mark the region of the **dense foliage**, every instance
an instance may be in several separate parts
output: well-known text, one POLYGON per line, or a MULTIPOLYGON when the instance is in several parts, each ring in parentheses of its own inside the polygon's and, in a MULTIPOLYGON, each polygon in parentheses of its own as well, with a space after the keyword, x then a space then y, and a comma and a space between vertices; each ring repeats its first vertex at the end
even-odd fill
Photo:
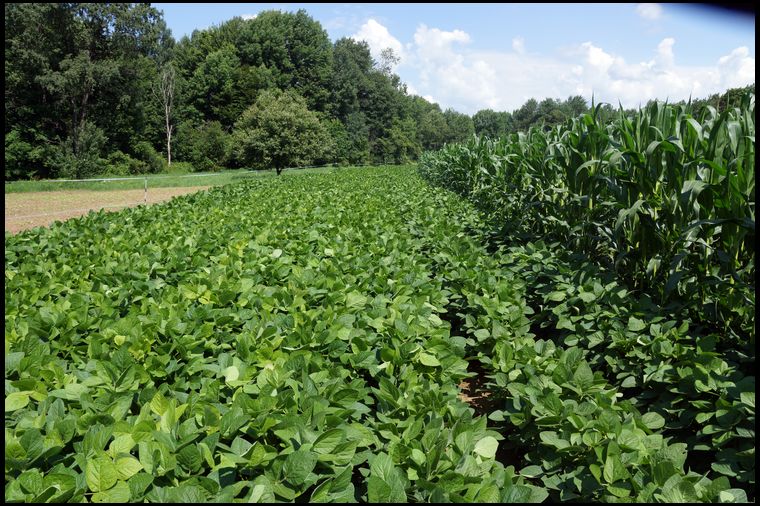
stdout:
MULTIPOLYGON (((586 438, 585 427, 598 427, 599 414, 586 418, 564 401, 563 382, 571 372, 552 363, 531 366, 531 361, 564 356, 555 346, 589 348, 588 363, 620 387, 625 398, 639 410, 648 409, 664 417, 664 427, 693 454, 703 454, 702 460, 687 461, 694 469, 707 470, 706 463, 754 496, 755 228, 755 167, 754 94, 749 92, 720 114, 711 106, 700 107, 696 118, 690 105, 667 106, 656 102, 630 116, 623 111, 608 124, 594 111, 548 130, 535 128, 495 140, 481 138, 423 155, 419 170, 428 181, 467 197, 485 214, 491 240, 522 256, 523 271, 532 272, 526 292, 530 306, 541 308, 533 318, 537 334, 550 336, 552 344, 535 348, 513 345, 497 354, 483 353, 486 360, 506 361, 505 375, 493 376, 504 391, 506 407, 498 417, 521 429, 512 435, 518 446, 534 433, 535 440, 556 448, 555 456, 534 452, 526 457, 547 486, 558 486, 561 498, 587 497, 585 487, 604 470, 584 446, 597 447, 596 435, 586 438), (515 385, 510 363, 539 375, 525 385, 515 385), (580 459, 589 466, 569 471, 565 464, 580 459)), ((663 500, 631 472, 622 472, 618 478, 604 475, 612 496, 638 495, 639 500, 663 500), (622 477, 624 486, 613 484, 622 477)), ((688 500, 674 494, 669 501, 688 500)), ((658 475, 657 463, 650 470, 658 475)))
POLYGON ((686 310, 697 321, 722 334, 729 343, 754 344, 755 270, 755 167, 754 94, 745 94, 740 106, 719 113, 710 106, 696 119, 688 106, 670 106, 654 103, 631 116, 621 113, 612 123, 604 123, 594 114, 587 114, 545 132, 536 128, 496 140, 480 138, 427 155, 419 168, 429 180, 471 198, 511 240, 557 240, 610 268, 634 289, 651 297, 654 302, 676 312, 686 310))
POLYGON ((257 99, 256 103, 244 112, 236 124, 234 133, 231 140, 232 156, 240 165, 262 169, 274 167, 279 175, 284 168, 303 166, 322 162, 332 143, 328 130, 320 121, 318 116, 308 109, 304 99, 295 93, 265 90, 257 99))
POLYGON ((210 501, 533 502, 551 499, 735 502, 754 497, 754 377, 743 374, 739 356, 717 352, 715 335, 700 332, 684 317, 664 317, 597 266, 565 256, 557 245, 538 243, 487 249, 490 226, 472 204, 447 191, 428 187, 410 167, 356 170, 251 180, 176 199, 165 205, 100 213, 5 238, 6 501, 210 501), (459 397, 458 382, 477 373, 490 379, 490 407, 466 405, 459 397))
MULTIPOLYGON (((264 11, 251 20, 236 18, 174 41, 159 10, 147 4, 109 3, 5 3, 5 179, 26 179, 34 177, 87 177, 99 174, 135 174, 168 171, 167 160, 189 163, 197 171, 239 167, 248 162, 235 154, 231 140, 243 115, 265 91, 279 90, 301 96, 310 112, 317 114, 322 128, 327 130, 333 143, 322 153, 310 153, 304 158, 333 163, 402 163, 417 159, 423 151, 440 149, 445 143, 460 142, 474 135, 493 137, 513 133, 538 124, 555 125, 589 110, 584 97, 531 99, 513 112, 486 109, 469 116, 406 93, 406 86, 392 70, 397 57, 388 49, 375 62, 366 43, 344 38, 331 42, 322 26, 302 10, 296 12, 264 11)), ((694 102, 713 105, 720 111, 732 104, 731 93, 694 102)), ((600 110, 600 115, 610 117, 612 108, 600 110)))
MULTIPOLYGON (((466 138, 474 132, 471 118, 407 94, 405 86, 391 70, 395 56, 387 50, 379 63, 372 58, 367 43, 344 38, 332 43, 321 25, 302 10, 296 12, 264 11, 251 21, 237 18, 175 41, 171 36, 160 11, 146 4, 23 4, 5 4, 6 178, 53 177, 88 177, 99 173, 160 172, 168 168, 141 157, 139 143, 147 143, 166 160, 169 144, 175 161, 192 163, 196 171, 248 165, 248 159, 232 149, 231 141, 244 114, 266 91, 279 91, 300 96, 332 140, 329 149, 290 159, 310 159, 333 163, 403 162, 416 159, 422 151, 466 138), (201 141, 210 134, 209 146, 201 141)), ((304 145, 310 138, 304 133, 295 140, 304 145)))

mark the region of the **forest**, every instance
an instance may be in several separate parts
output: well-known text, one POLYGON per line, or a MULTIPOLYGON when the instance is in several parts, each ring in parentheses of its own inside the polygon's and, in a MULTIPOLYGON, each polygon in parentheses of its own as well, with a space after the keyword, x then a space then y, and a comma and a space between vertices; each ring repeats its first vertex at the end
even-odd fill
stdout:
MULTIPOLYGON (((323 27, 304 10, 296 12, 265 11, 249 21, 238 17, 175 41, 160 11, 149 4, 76 3, 14 4, 5 5, 5 179, 82 178, 105 174, 126 175, 175 171, 211 171, 223 168, 281 168, 298 165, 404 163, 417 160, 422 153, 478 135, 493 137, 523 130, 534 124, 554 125, 588 111, 589 103, 582 96, 528 101, 513 112, 482 109, 471 116, 412 95, 392 69, 399 57, 387 48, 378 62, 372 57, 368 43, 344 37, 332 43, 323 27), (261 154, 283 145, 292 150, 284 160, 261 154), (290 130, 281 126, 291 120, 296 122, 290 130)), ((719 106, 720 95, 702 100, 719 106)), ((612 116, 613 107, 605 103, 602 112, 612 116)))

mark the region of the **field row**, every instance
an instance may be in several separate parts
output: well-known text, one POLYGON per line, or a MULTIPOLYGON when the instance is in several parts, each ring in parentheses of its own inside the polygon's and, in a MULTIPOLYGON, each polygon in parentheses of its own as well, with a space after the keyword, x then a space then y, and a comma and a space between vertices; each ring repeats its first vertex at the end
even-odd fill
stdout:
POLYGON ((543 244, 487 251, 487 227, 472 205, 447 191, 428 187, 409 166, 247 181, 176 199, 165 205, 94 214, 46 229, 6 237, 6 501, 202 501, 538 502, 544 500, 738 501, 748 496, 733 484, 754 474, 754 446, 740 447, 737 438, 754 442, 754 378, 740 378, 734 364, 712 352, 709 339, 692 339, 687 323, 655 320, 620 287, 588 264, 580 272, 543 244), (458 385, 476 371, 486 377, 490 405, 476 410, 461 400, 458 385), (716 438, 726 444, 730 454, 708 454, 719 467, 694 470, 699 452, 716 438), (700 426, 689 440, 687 423, 700 426))
POLYGON ((6 500, 102 500, 197 501, 214 499, 289 500, 302 496, 314 500, 422 500, 453 496, 497 500, 509 494, 540 494, 494 460, 500 435, 486 429, 485 418, 473 419, 456 386, 467 374, 464 339, 450 337, 450 326, 439 317, 447 303, 446 293, 433 275, 418 238, 435 232, 455 241, 461 227, 444 206, 455 197, 434 199, 409 168, 383 171, 251 181, 176 200, 160 207, 127 210, 117 215, 99 214, 6 239, 6 426, 6 500), (441 479, 454 473, 458 480, 441 479))

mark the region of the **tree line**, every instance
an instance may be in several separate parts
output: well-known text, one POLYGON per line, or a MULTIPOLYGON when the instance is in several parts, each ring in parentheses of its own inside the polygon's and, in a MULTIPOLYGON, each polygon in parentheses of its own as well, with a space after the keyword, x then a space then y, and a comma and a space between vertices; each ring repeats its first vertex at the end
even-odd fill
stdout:
POLYGON ((422 152, 477 135, 500 136, 540 123, 552 125, 587 111, 590 104, 581 96, 559 99, 530 100, 513 112, 482 110, 470 116, 409 94, 405 85, 392 69, 398 58, 388 48, 376 62, 366 42, 343 38, 332 43, 323 27, 303 10, 295 12, 266 11, 247 21, 239 17, 175 41, 160 11, 148 4, 84 3, 16 4, 5 4, 5 179, 52 177, 89 177, 99 174, 127 175, 172 170, 204 171, 238 167, 283 169, 288 166, 318 164, 401 163, 417 159, 422 152))

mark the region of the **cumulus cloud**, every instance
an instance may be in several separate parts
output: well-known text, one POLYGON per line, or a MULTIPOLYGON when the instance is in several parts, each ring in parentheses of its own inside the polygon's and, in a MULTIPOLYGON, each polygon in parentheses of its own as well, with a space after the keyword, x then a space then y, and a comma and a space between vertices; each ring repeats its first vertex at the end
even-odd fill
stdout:
POLYGON ((729 54, 718 59, 718 72, 721 77, 721 87, 726 88, 742 86, 755 81, 755 59, 749 55, 749 50, 745 45, 735 49, 729 54))
POLYGON ((378 51, 384 47, 403 48, 397 51, 404 57, 399 69, 402 79, 407 83, 409 92, 439 103, 443 109, 450 107, 470 115, 484 108, 513 111, 529 99, 562 98, 578 94, 590 101, 592 92, 597 102, 604 101, 616 105, 620 101, 624 107, 635 107, 651 99, 681 100, 691 96, 700 97, 754 82, 755 61, 748 47, 738 47, 711 64, 699 66, 678 65, 678 44, 674 37, 664 37, 651 51, 651 56, 643 61, 629 61, 591 41, 580 42, 560 53, 549 55, 526 54, 522 37, 514 36, 511 50, 499 51, 474 50, 470 48, 471 36, 462 30, 447 31, 420 24, 408 44, 403 45, 380 24, 375 21, 364 25, 362 31, 375 35, 374 47, 378 51))
POLYGON ((662 15, 662 8, 660 4, 654 3, 641 3, 636 6, 636 11, 639 16, 647 20, 658 20, 662 15))
POLYGON ((379 60, 382 49, 390 47, 403 63, 405 57, 404 48, 400 41, 389 33, 388 29, 374 19, 370 19, 362 25, 357 33, 350 37, 358 41, 365 40, 369 46, 371 54, 375 60, 379 60))
POLYGON ((512 47, 514 51, 522 55, 525 51, 525 42, 523 38, 518 36, 512 39, 512 47))
POLYGON ((257 14, 244 14, 240 17, 244 20, 252 20, 256 18, 257 16, 257 14))
POLYGON ((670 37, 664 39, 658 44, 657 51, 657 61, 661 66, 666 67, 672 67, 674 63, 674 59, 673 46, 675 43, 675 39, 670 37))

